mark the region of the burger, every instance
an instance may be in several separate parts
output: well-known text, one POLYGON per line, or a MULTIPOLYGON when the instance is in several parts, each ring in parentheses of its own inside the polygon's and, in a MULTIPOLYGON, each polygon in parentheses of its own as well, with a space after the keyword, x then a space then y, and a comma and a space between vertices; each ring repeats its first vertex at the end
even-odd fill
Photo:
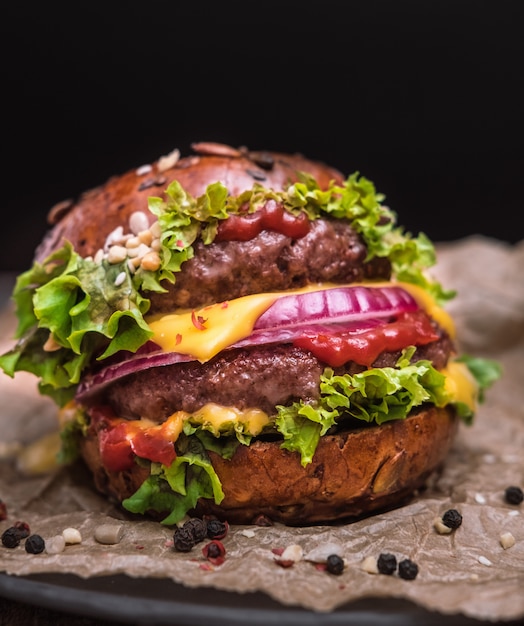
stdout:
POLYGON ((297 154, 247 150, 214 143, 196 143, 183 158, 178 149, 150 164, 116 176, 73 201, 58 204, 49 213, 50 228, 36 251, 33 266, 17 278, 13 293, 18 323, 14 347, 0 357, 0 365, 10 377, 22 369, 37 376, 39 392, 54 399, 59 409, 63 464, 76 458, 86 465, 95 487, 131 514, 153 518, 172 526, 188 516, 214 516, 232 523, 251 524, 263 520, 299 526, 353 519, 407 503, 443 464, 461 423, 470 424, 486 389, 500 374, 496 362, 459 354, 453 321, 444 306, 455 294, 444 289, 429 273, 436 260, 434 246, 426 235, 406 233, 372 182, 356 172, 346 177, 337 169, 297 154))

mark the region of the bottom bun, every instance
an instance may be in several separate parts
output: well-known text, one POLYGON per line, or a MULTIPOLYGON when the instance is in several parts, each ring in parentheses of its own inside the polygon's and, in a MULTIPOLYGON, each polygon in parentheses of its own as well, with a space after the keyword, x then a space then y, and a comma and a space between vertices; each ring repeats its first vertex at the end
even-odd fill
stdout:
MULTIPOLYGON (((256 441, 249 446, 240 445, 232 459, 226 460, 211 451, 210 458, 220 479, 225 496, 220 506, 209 500, 201 500, 193 514, 198 515, 215 515, 229 523, 252 524, 261 516, 292 526, 308 525, 347 520, 401 505, 413 496, 415 491, 423 487, 430 475, 440 467, 449 451, 458 427, 458 419, 451 407, 423 409, 403 420, 396 420, 382 425, 343 431, 322 437, 311 464, 302 468, 298 454, 281 449, 280 442, 256 441)), ((120 502, 136 491, 149 474, 147 469, 138 465, 129 471, 111 472, 102 467, 97 438, 88 436, 81 442, 81 454, 93 475, 96 489, 120 502)))

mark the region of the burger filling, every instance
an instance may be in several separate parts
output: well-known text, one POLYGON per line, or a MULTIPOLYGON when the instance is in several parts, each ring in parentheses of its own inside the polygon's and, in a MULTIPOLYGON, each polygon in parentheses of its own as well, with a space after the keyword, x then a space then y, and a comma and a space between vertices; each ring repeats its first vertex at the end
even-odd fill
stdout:
POLYGON ((395 215, 383 205, 371 182, 354 174, 342 185, 323 190, 308 175, 281 193, 258 186, 234 199, 220 183, 211 184, 202 198, 190 198, 175 180, 166 191, 166 199, 150 198, 149 207, 154 221, 133 217, 142 227, 109 234, 105 247, 93 258, 81 258, 68 242, 18 278, 14 294, 19 320, 17 346, 0 358, 0 366, 10 375, 23 369, 39 376, 41 392, 54 398, 64 409, 64 459, 85 436, 97 436, 104 472, 124 472, 136 465, 149 469, 149 476, 135 495, 122 504, 132 512, 157 511, 165 515, 164 524, 176 523, 204 497, 220 502, 224 494, 209 457, 210 451, 230 459, 239 445, 250 445, 255 438, 270 438, 299 455, 303 466, 311 462, 320 438, 341 428, 354 428, 407 418, 416 407, 454 405, 458 414, 469 424, 484 389, 499 375, 498 366, 488 361, 455 357, 453 324, 441 306, 452 296, 425 273, 435 260, 433 246, 422 233, 415 239, 395 226, 395 215), (128 246, 131 236, 139 242, 128 246))

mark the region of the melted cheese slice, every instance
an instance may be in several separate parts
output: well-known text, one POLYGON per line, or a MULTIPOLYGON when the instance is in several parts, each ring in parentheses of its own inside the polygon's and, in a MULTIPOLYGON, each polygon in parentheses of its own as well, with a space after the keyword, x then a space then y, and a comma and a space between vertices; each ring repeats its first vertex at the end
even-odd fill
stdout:
MULTIPOLYGON (((189 355, 203 363, 234 343, 250 335, 257 320, 263 312, 267 310, 276 299, 284 296, 344 286, 342 285, 321 284, 287 292, 255 294, 208 306, 196 311, 187 311, 165 315, 149 319, 148 323, 154 334, 152 340, 167 352, 176 352, 189 355)), ((352 283, 349 287, 360 285, 372 287, 394 285, 402 287, 412 295, 419 305, 423 309, 445 329, 451 337, 455 336, 454 324, 448 313, 442 309, 428 293, 420 287, 406 283, 352 283)))
POLYGON ((452 402, 460 402, 466 404, 474 413, 477 409, 479 388, 477 383, 467 366, 463 363, 454 361, 450 361, 445 368, 440 372, 446 376, 445 386, 452 399, 452 402))

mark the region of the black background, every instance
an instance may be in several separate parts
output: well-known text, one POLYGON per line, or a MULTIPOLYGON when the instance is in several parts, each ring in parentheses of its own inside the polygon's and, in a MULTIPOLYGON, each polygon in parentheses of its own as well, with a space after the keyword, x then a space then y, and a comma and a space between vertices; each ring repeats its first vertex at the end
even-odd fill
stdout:
POLYGON ((373 181, 410 232, 424 231, 435 241, 457 239, 476 232, 514 243, 524 238, 523 215, 523 1, 494 1, 370 0, 363 2, 323 0, 308 2, 187 2, 151 0, 147 2, 8 3, 1 14, 2 78, 2 239, 0 269, 19 271, 29 266, 34 248, 47 229, 46 214, 52 205, 178 148, 185 154, 193 141, 221 141, 235 146, 296 152, 331 163, 347 174, 357 170, 373 181))

